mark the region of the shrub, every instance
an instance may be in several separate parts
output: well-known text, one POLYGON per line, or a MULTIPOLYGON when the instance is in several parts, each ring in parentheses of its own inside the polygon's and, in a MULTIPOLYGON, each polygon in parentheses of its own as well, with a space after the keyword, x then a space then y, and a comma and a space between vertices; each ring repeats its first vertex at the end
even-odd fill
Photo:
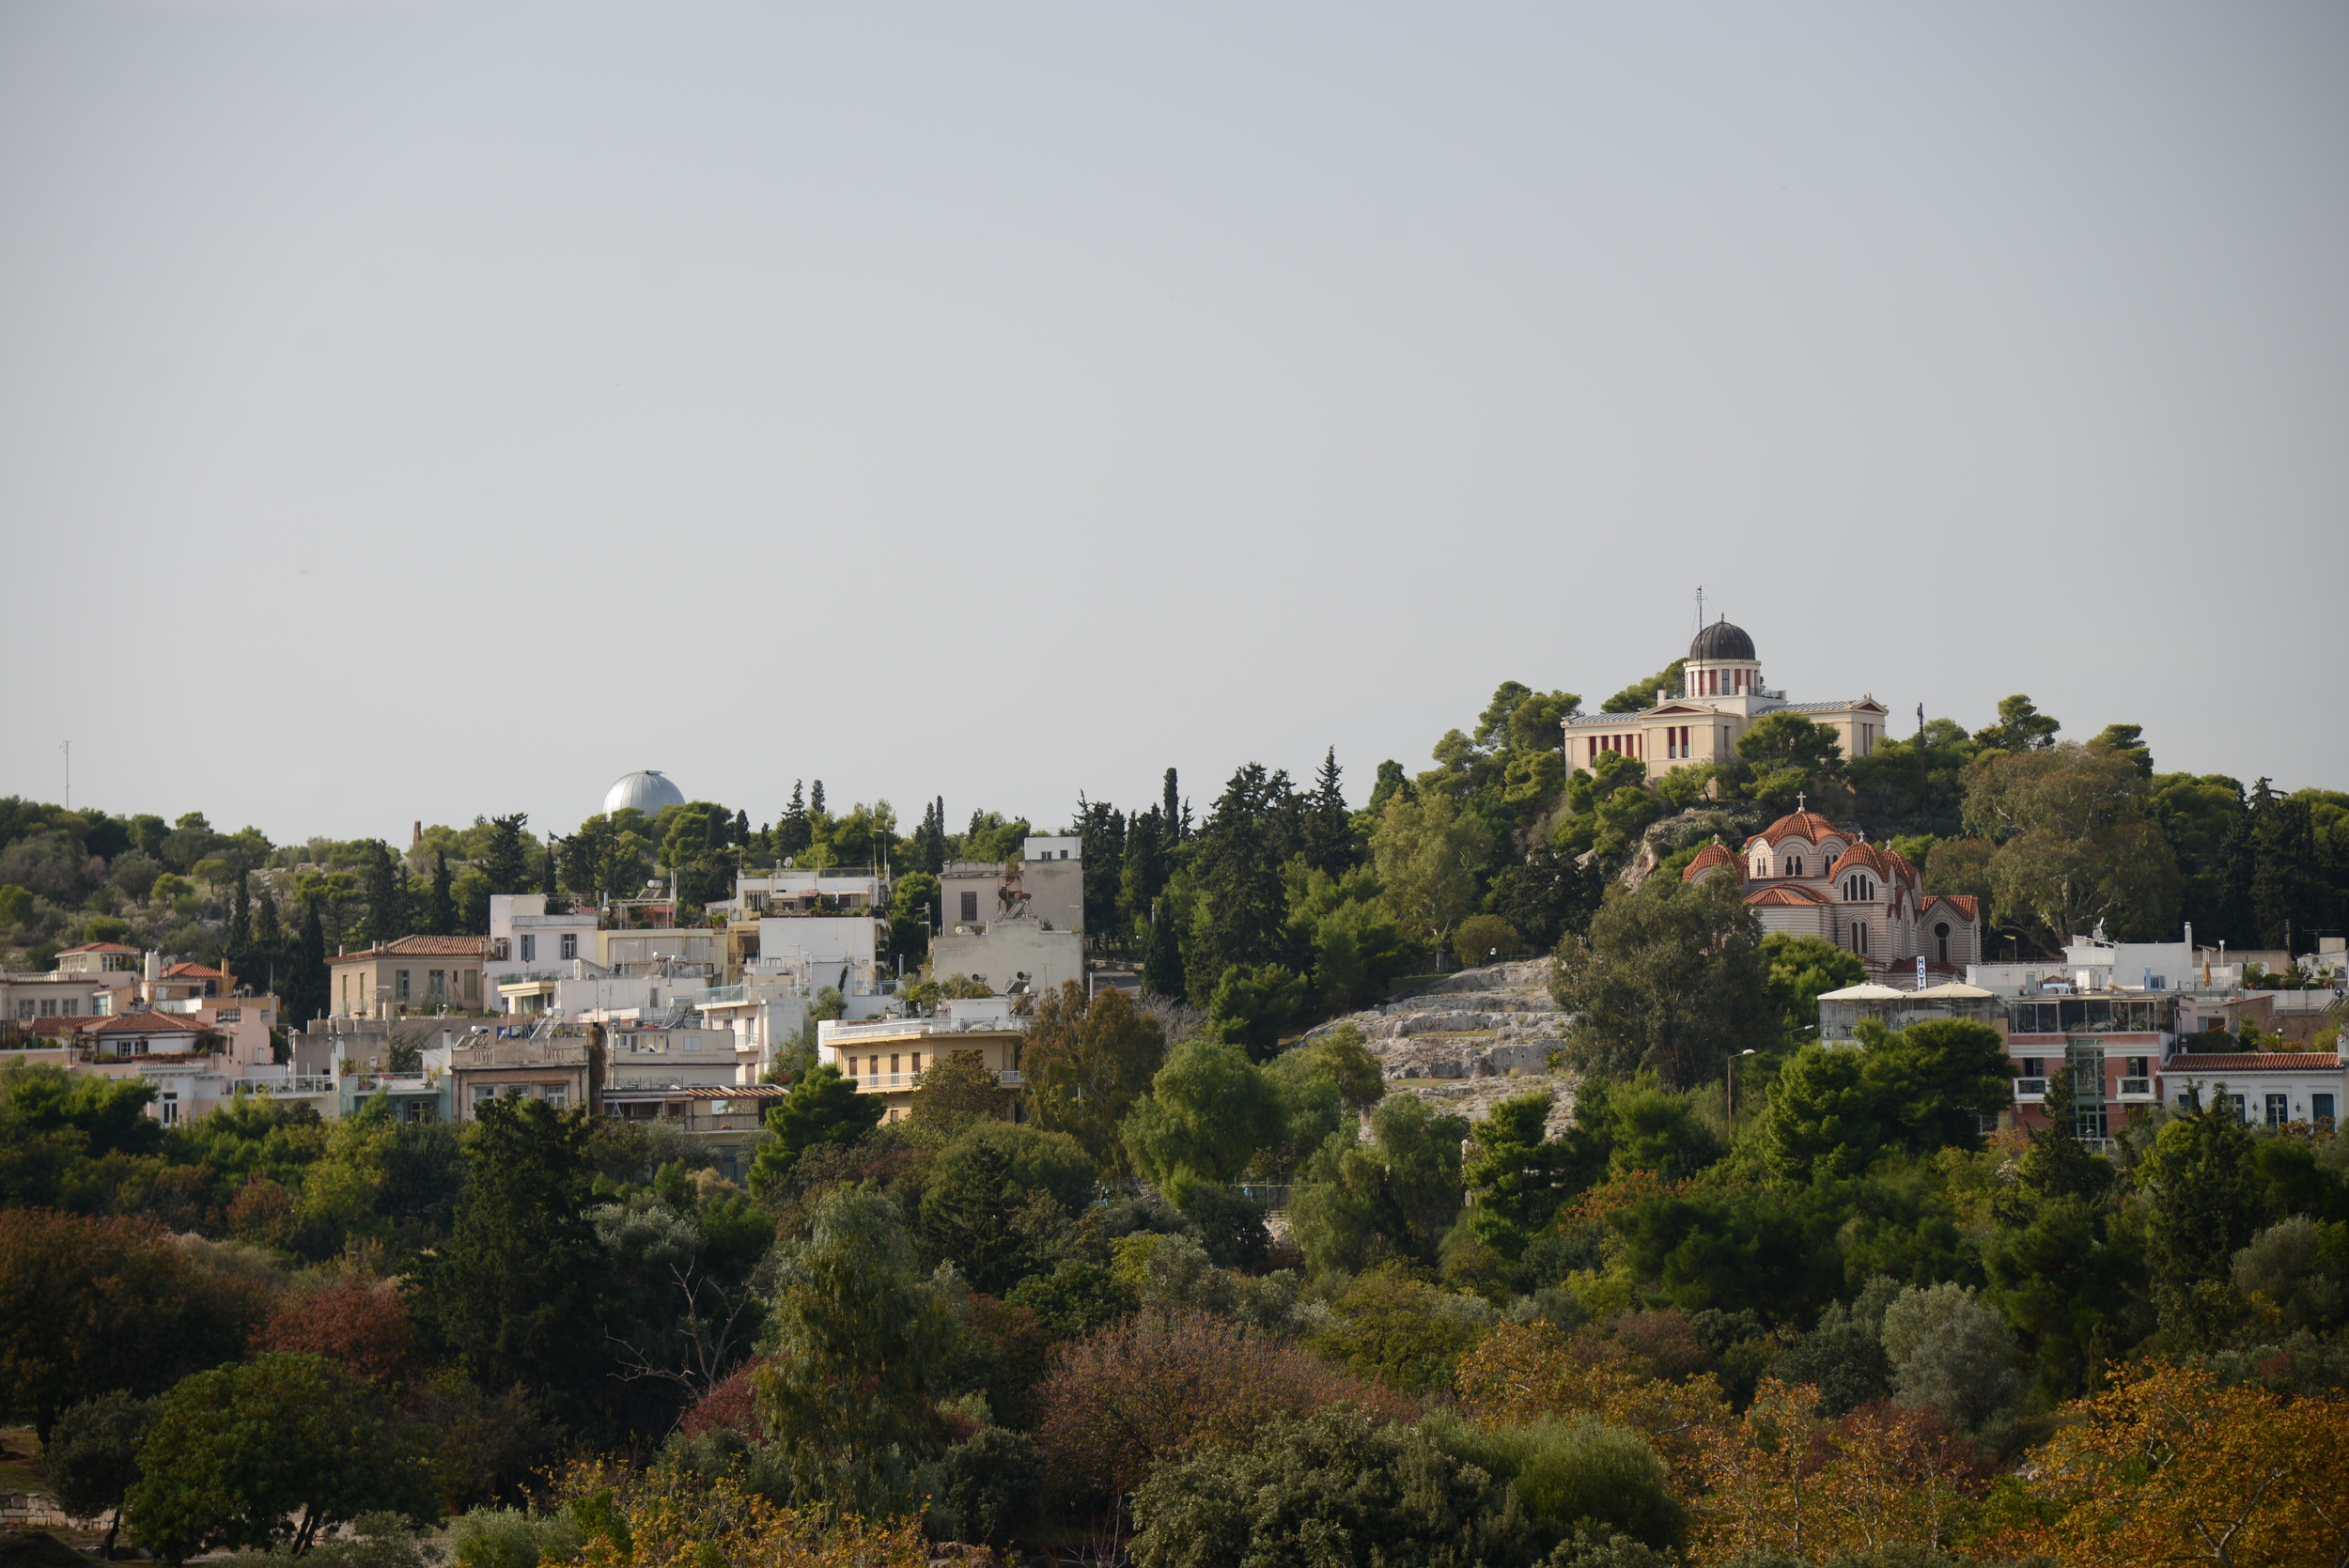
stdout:
POLYGON ((1382 1420, 1405 1420, 1417 1413, 1410 1401, 1243 1325, 1197 1312, 1146 1312, 1088 1339, 1059 1347, 1042 1391, 1043 1413, 1036 1436, 1056 1484, 1071 1501, 1117 1504, 1159 1461, 1207 1444, 1244 1441, 1270 1421, 1343 1404, 1382 1420))
POLYGON ((448 1532, 458 1568, 535 1568, 542 1560, 564 1560, 576 1556, 582 1543, 581 1533, 568 1514, 536 1516, 517 1509, 476 1509, 450 1520, 448 1532))
POLYGON ((1326 1410, 1307 1420, 1277 1422, 1244 1449, 1206 1452, 1159 1469, 1134 1495, 1133 1559, 1140 1568, 1220 1568, 1235 1562, 1353 1561, 1399 1568, 1472 1563, 1529 1564, 1535 1556, 1528 1521, 1511 1503, 1505 1483, 1479 1467, 1462 1463, 1417 1429, 1378 1424, 1358 1410, 1326 1410))
POLYGON ((1334 1304, 1332 1317, 1310 1336, 1311 1348, 1358 1374, 1400 1389, 1424 1391, 1450 1389, 1458 1358, 1474 1346, 1499 1316, 1483 1298, 1411 1280, 1388 1267, 1360 1275, 1334 1304))
POLYGON ((942 1497, 932 1509, 937 1533, 943 1537, 1000 1545, 1032 1526, 1037 1514, 1046 1478, 1042 1452, 1031 1436, 989 1424, 949 1450, 943 1464, 947 1479, 942 1497))
POLYGON ((1512 1483, 1519 1502, 1548 1544, 1563 1541, 1579 1531, 1601 1538, 1622 1534, 1659 1549, 1675 1544, 1686 1525, 1685 1512, 1673 1494, 1669 1467, 1638 1435, 1625 1428, 1588 1421, 1551 1420, 1520 1426, 1476 1429, 1446 1415, 1422 1423, 1431 1437, 1456 1458, 1512 1483))
POLYGON ((1495 950, 1504 955, 1513 953, 1522 945, 1519 933, 1507 920, 1494 914, 1479 914, 1467 918, 1455 930, 1453 937, 1454 951, 1463 968, 1475 968, 1496 961, 1492 955, 1495 950))

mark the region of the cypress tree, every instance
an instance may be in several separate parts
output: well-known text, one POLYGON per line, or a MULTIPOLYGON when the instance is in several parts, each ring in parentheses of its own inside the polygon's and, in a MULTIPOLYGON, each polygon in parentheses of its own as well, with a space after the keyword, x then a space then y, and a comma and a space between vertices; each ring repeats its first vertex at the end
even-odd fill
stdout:
POLYGON ((364 939, 372 946, 381 946, 407 935, 404 892, 397 860, 381 840, 372 842, 366 883, 367 912, 363 930, 364 939))
POLYGON ((733 831, 734 842, 738 846, 749 845, 752 834, 751 828, 746 810, 739 809, 735 819, 733 831))
POLYGON ((1161 807, 1154 806, 1148 811, 1135 815, 1128 821, 1121 867, 1120 908, 1123 936, 1140 934, 1152 919, 1152 910, 1172 875, 1171 832, 1161 807))
POLYGON ((2287 949, 2311 938, 2325 918, 2326 890, 2316 870, 2318 855, 2312 815, 2308 801, 2273 794, 2265 778, 2259 780, 2251 819, 2254 864, 2249 901, 2261 945, 2287 949))
POLYGON ((331 1003, 330 980, 324 953, 325 939, 322 922, 316 898, 304 900, 304 918, 291 960, 281 981, 281 1003, 288 1032, 299 1031, 310 1019, 327 1013, 331 1003))
POLYGON ((241 872, 234 893, 226 957, 232 976, 241 977, 249 967, 252 942, 252 920, 250 903, 250 872, 241 872))
POLYGON ((2213 945, 2222 940, 2240 948, 2255 945, 2256 934, 2252 897, 2258 861, 2253 811, 2248 805, 2232 822, 2219 848, 2213 900, 2215 920, 2206 933, 2198 925, 2198 940, 2213 945))
POLYGON ((1143 928, 1142 982, 1144 994, 1179 997, 1184 992, 1185 968, 1176 934, 1159 908, 1154 907, 1143 928))
POLYGON ((427 932, 436 935, 458 935, 458 915, 453 897, 453 878, 448 867, 444 851, 436 851, 434 871, 424 923, 427 932))
POLYGON ((1081 791, 1076 829, 1081 846, 1082 879, 1082 918, 1087 935, 1097 943, 1115 933, 1120 877, 1127 836, 1127 820, 1112 805, 1087 801, 1081 791))
POLYGON ((1179 842, 1188 835, 1188 811, 1179 808, 1177 768, 1170 767, 1165 769, 1163 777, 1161 809, 1164 825, 1172 831, 1174 842, 1179 842))
POLYGON ((819 778, 813 782, 807 811, 811 816, 822 816, 827 815, 824 784, 819 778))

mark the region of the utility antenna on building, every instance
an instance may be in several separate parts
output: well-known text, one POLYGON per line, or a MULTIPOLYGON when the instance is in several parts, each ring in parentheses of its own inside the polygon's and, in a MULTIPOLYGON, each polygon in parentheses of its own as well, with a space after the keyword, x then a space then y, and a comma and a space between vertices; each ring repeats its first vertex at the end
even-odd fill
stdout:
POLYGON ((64 809, 70 812, 70 738, 61 741, 61 751, 64 755, 65 763, 64 809))

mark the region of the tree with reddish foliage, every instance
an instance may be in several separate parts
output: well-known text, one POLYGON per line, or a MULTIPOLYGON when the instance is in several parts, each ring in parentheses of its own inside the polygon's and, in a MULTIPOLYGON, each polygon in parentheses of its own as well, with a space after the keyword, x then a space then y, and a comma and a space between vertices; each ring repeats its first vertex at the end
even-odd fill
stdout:
POLYGON ((687 1409, 680 1420, 680 1428, 687 1436, 698 1436, 712 1430, 728 1429, 763 1443, 767 1433, 757 1412, 755 1374, 774 1358, 757 1356, 746 1361, 687 1409))
POLYGON ((32 1407, 42 1441, 64 1407, 114 1389, 143 1396, 162 1392, 190 1372, 236 1358, 271 1304, 260 1285, 204 1267, 151 1220, 125 1218, 96 1219, 48 1209, 0 1209, 0 1403, 32 1407))
POLYGON ((290 1247, 301 1226, 292 1196, 279 1182, 258 1172, 251 1172, 224 1212, 229 1234, 237 1239, 255 1245, 282 1250, 290 1247))
POLYGON ((282 1307, 252 1335, 252 1347, 256 1352, 277 1351, 319 1355, 338 1361, 363 1376, 387 1380, 407 1372, 416 1337, 407 1305, 391 1281, 366 1282, 347 1279, 329 1284, 282 1307))
POLYGON ((1279 1418, 1301 1419, 1330 1405, 1351 1406, 1378 1421, 1410 1421, 1419 1414, 1416 1402, 1234 1321, 1194 1312, 1144 1312, 1084 1340, 1062 1345, 1040 1392, 1043 1412, 1036 1436, 1051 1471, 1071 1493, 1118 1521, 1134 1488, 1159 1462, 1209 1444, 1248 1442, 1262 1426, 1279 1418))
POLYGON ((1877 1401, 1832 1421, 1819 1416, 1816 1389, 1765 1377, 1744 1417, 1708 1430, 1700 1465, 1708 1490, 1698 1506, 1700 1559, 1713 1561, 1741 1551, 1776 1551, 1808 1558, 1842 1552, 1873 1552, 1898 1545, 1947 1548, 1976 1527, 1994 1467, 1954 1426, 1931 1412, 1877 1401))

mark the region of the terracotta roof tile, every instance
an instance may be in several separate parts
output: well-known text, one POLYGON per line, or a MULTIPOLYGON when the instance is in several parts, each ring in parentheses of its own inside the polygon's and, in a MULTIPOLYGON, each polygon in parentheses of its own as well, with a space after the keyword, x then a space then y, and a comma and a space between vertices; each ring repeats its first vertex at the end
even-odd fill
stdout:
POLYGON ((2260 1053, 2182 1053, 2169 1059, 2161 1067, 2165 1076, 2201 1075, 2230 1071, 2342 1071, 2340 1059, 2321 1052, 2296 1053, 2263 1052, 2260 1053))
POLYGON ((227 978, 224 970, 192 962, 186 962, 168 967, 162 971, 163 978, 201 978, 223 979, 227 978))
POLYGON ((1855 835, 1836 827, 1826 818, 1806 810, 1785 815, 1749 839, 1748 843, 1759 842, 1774 846, 1784 837, 1798 836, 1814 845, 1830 836, 1849 840, 1855 835))
POLYGON ((125 1032, 173 1032, 202 1033, 208 1032, 208 1026, 190 1016, 175 1016, 148 1012, 139 1012, 124 1015, 92 1019, 79 1026, 84 1033, 107 1034, 125 1032))
POLYGON ((1875 872, 1880 878, 1890 881, 1890 877, 1883 854, 1875 846, 1857 842, 1849 846, 1834 861, 1828 873, 1828 877, 1839 876, 1849 866, 1859 866, 1875 872))
POLYGON ((1979 921, 1980 899, 1976 895, 1927 893, 1919 905, 1921 915, 1941 903, 1948 903, 1968 921, 1979 921))
POLYGON ((105 953, 140 954, 142 949, 123 944, 100 942, 85 944, 61 951, 58 956, 89 953, 105 953))
POLYGON ((1747 896, 1744 902, 1754 907, 1812 907, 1825 906, 1830 902, 1826 896, 1812 890, 1796 883, 1781 883, 1761 890, 1747 896))
POLYGON ((1698 854, 1684 869, 1682 875, 1684 882, 1693 882, 1706 872, 1715 869, 1723 869, 1742 880, 1744 865, 1743 859, 1716 841, 1703 847, 1698 854))
POLYGON ((376 947, 328 957, 329 964, 402 956, 420 957, 483 957, 489 950, 489 938, 465 936, 459 937, 412 935, 376 947))

